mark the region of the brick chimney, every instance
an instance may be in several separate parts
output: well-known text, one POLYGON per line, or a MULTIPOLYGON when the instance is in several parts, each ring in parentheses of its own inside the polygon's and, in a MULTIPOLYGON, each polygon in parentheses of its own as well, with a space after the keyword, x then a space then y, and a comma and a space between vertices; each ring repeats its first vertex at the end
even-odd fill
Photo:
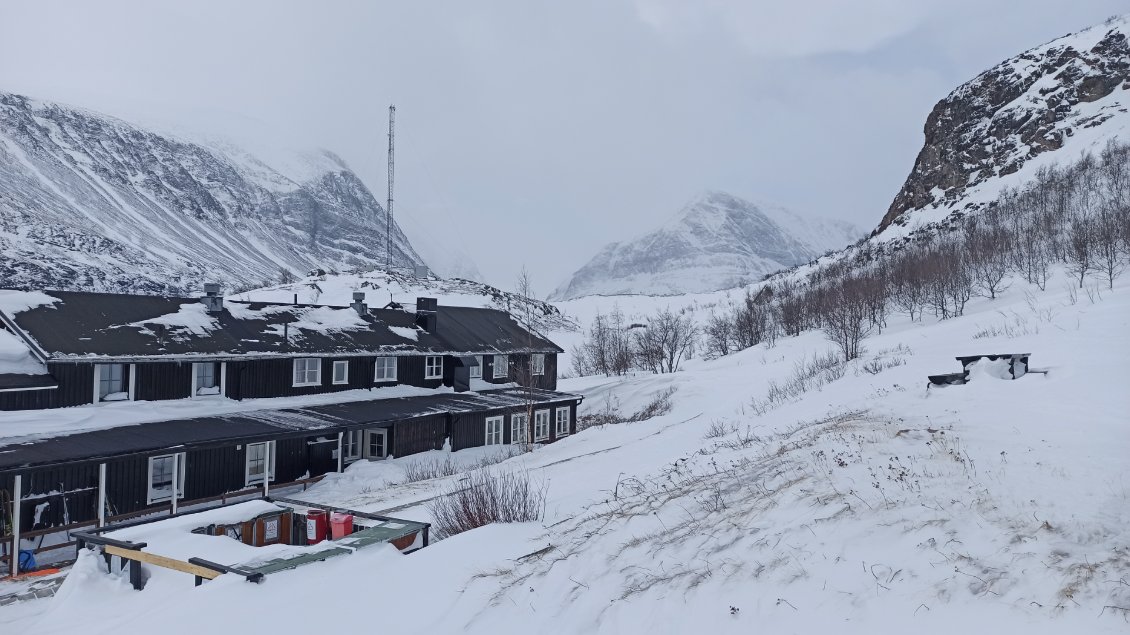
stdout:
POLYGON ((353 301, 350 305, 358 314, 358 315, 363 317, 368 314, 368 306, 364 301, 366 293, 358 291, 353 293, 353 301))
POLYGON ((436 333, 437 329, 437 314, 438 304, 435 298, 418 297, 416 303, 416 318, 415 322, 418 327, 429 333, 436 333))
POLYGON ((207 313, 220 313, 223 309, 223 297, 220 293, 220 285, 217 283, 206 283, 204 286, 205 295, 199 299, 205 305, 207 313))

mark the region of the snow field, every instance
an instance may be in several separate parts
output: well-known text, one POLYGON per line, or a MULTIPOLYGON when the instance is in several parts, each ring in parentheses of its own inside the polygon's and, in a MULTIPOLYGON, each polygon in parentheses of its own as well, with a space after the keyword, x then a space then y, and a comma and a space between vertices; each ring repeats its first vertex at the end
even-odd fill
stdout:
MULTIPOLYGON (((208 623, 230 628, 294 628, 295 606, 317 607, 330 623, 349 623, 371 606, 382 629, 400 632, 588 633, 783 632, 949 632, 1125 633, 1130 595, 1130 431, 1125 359, 1130 347, 1130 283, 1124 278, 1092 299, 1063 289, 1062 276, 1044 294, 1017 282, 1001 299, 972 301, 964 318, 912 324, 895 315, 888 330, 863 342, 867 352, 837 378, 755 413, 752 402, 765 400, 770 381, 788 381, 797 362, 834 348, 818 331, 714 360, 692 359, 679 374, 564 379, 559 388, 585 394, 584 411, 595 412, 614 402, 625 414, 640 410, 658 393, 675 386, 672 411, 648 421, 590 428, 557 443, 501 461, 493 469, 524 470, 548 487, 544 522, 484 527, 453 537, 406 557, 380 548, 271 576, 259 587, 225 576, 202 586, 155 584, 139 593, 81 560, 57 597, 36 610, 0 611, 0 624, 48 633, 72 630, 190 632, 208 623), (926 389, 926 375, 960 370, 954 355, 1029 351, 1033 373, 1012 382, 977 373, 968 385, 926 389)), ((427 522, 427 501, 457 486, 460 474, 403 484, 409 463, 451 459, 467 469, 483 458, 484 449, 358 464, 304 492, 305 498, 427 522)), ((650 305, 637 308, 624 296, 616 300, 626 312, 650 312, 650 305)))

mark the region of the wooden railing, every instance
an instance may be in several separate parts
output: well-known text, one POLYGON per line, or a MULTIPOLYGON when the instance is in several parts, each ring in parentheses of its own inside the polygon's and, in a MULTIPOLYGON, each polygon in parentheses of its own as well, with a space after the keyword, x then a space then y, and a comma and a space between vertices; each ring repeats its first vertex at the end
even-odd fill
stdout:
POLYGON ((145 588, 141 568, 142 563, 165 568, 193 575, 197 587, 205 580, 211 580, 227 572, 243 576, 248 582, 261 583, 264 578, 262 573, 250 571, 234 566, 223 565, 199 558, 191 558, 187 561, 180 560, 143 551, 148 543, 137 543, 109 538, 90 532, 73 532, 79 550, 94 546, 99 547, 106 562, 108 573, 112 573, 112 557, 117 556, 123 569, 128 566, 130 583, 136 591, 145 588))
MULTIPOLYGON (((98 520, 90 520, 20 532, 20 540, 61 533, 66 533, 73 537, 81 530, 89 528, 91 533, 99 533, 128 527, 138 523, 131 523, 127 521, 144 518, 143 522, 151 522, 150 516, 161 514, 171 517, 203 511, 199 509, 180 511, 175 515, 171 513, 171 504, 107 517, 105 526, 97 528, 98 520)), ((262 487, 252 487, 219 495, 178 502, 180 508, 193 507, 219 501, 221 505, 232 499, 258 495, 262 494, 262 487)), ((323 479, 324 475, 272 485, 272 489, 283 489, 301 485, 304 491, 309 486, 323 479)), ((66 541, 31 549, 35 554, 78 546, 78 540, 71 539, 66 541)), ((13 535, 0 535, 0 563, 10 559, 1 556, 18 557, 5 552, 10 551, 13 535)))

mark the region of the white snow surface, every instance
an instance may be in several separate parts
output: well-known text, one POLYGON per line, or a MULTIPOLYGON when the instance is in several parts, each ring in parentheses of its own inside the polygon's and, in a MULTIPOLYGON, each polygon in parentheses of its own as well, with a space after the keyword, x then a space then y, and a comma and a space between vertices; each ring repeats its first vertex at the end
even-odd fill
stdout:
POLYGON ((42 375, 47 374, 46 366, 36 358, 23 340, 9 330, 0 328, 0 374, 13 374, 42 375))
MULTIPOLYGON (((662 390, 675 387, 671 412, 639 423, 593 428, 499 463, 491 469, 524 470, 548 489, 544 520, 537 522, 483 527, 434 544, 408 557, 384 547, 271 576, 260 586, 227 575, 194 589, 184 575, 153 579, 140 594, 89 555, 80 560, 58 595, 28 608, 0 608, 0 626, 13 632, 192 633, 219 620, 226 630, 295 630, 295 608, 312 607, 347 624, 362 606, 380 607, 380 630, 402 633, 845 633, 1126 633, 1130 595, 1130 469, 1126 354, 1130 348, 1130 278, 1123 276, 1113 290, 1072 301, 1062 274, 1043 293, 1017 281, 1000 299, 971 301, 963 318, 913 324, 897 316, 883 333, 866 339, 864 357, 848 365, 843 377, 759 416, 750 403, 765 398, 769 381, 786 381, 798 360, 833 348, 817 331, 711 361, 694 358, 677 374, 576 378, 561 382, 560 389, 586 394, 583 410, 591 412, 616 404, 626 413, 637 411, 662 390), (957 354, 1031 352, 1033 364, 1049 373, 926 390, 926 375, 960 370, 957 354), (861 369, 867 362, 897 360, 876 375, 861 369)), ((457 486, 460 475, 402 484, 408 462, 454 460, 466 469, 490 450, 482 449, 357 464, 302 494, 305 498, 427 522, 427 501, 457 486)), ((617 299, 626 313, 651 311, 628 297, 617 299)))
POLYGON ((25 291, 6 289, 0 289, 0 311, 10 317, 14 317, 18 313, 42 306, 58 303, 59 299, 39 291, 25 291))
POLYGON ((151 325, 162 325, 168 328, 171 336, 184 335, 192 335, 203 336, 218 328, 218 322, 215 317, 207 312, 206 306, 202 303, 188 303, 180 305, 177 312, 129 324, 125 326, 149 330, 151 325))

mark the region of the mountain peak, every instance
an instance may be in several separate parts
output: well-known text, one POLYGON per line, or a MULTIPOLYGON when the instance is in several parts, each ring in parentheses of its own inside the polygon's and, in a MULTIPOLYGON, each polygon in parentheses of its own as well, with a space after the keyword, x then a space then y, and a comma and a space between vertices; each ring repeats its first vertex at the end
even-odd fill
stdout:
POLYGON ((757 204, 723 191, 707 190, 695 196, 672 217, 657 229, 633 241, 610 244, 555 291, 551 298, 567 299, 589 295, 635 294, 664 295, 710 291, 741 286, 779 269, 810 260, 828 249, 842 247, 853 240, 859 231, 848 223, 801 217, 783 208, 757 204))
MULTIPOLYGON (((294 150, 266 136, 248 143, 159 131, 87 110, 0 92, 0 248, 6 256, 0 263, 0 287, 75 288, 124 292, 180 293, 197 289, 204 281, 221 280, 230 288, 278 280, 282 271, 301 274, 314 269, 343 269, 384 265, 385 209, 341 159, 324 150, 294 150)), ((412 265, 423 262, 399 228, 392 225, 393 264, 412 265)))
POLYGON ((996 196, 1003 187, 1017 185, 1031 178, 1037 169, 1067 155, 1076 160, 1081 152, 1097 150, 1110 139, 1130 133, 1130 15, 1121 15, 1097 26, 1053 40, 999 63, 951 92, 933 108, 924 126, 925 143, 910 174, 881 221, 877 233, 896 225, 936 222, 959 209, 980 205, 996 196))

